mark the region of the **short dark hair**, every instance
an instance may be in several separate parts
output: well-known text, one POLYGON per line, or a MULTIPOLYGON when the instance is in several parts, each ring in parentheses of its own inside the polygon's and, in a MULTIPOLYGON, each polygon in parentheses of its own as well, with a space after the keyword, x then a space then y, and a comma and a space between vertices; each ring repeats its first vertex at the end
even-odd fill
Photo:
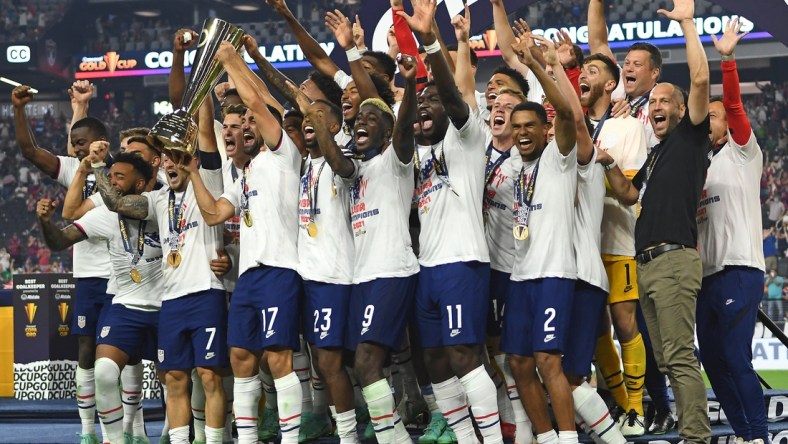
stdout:
POLYGON ((650 55, 650 60, 652 68, 657 68, 661 71, 663 61, 662 60, 662 55, 659 49, 654 45, 649 43, 643 42, 637 42, 629 46, 628 51, 639 50, 647 51, 650 55))
POLYGON ((319 90, 323 93, 327 100, 340 106, 343 93, 342 88, 336 83, 332 77, 323 74, 317 71, 312 71, 308 74, 308 78, 314 82, 319 90))
POLYGON ((156 137, 148 136, 132 136, 128 141, 128 143, 140 143, 145 145, 151 150, 157 153, 157 155, 161 155, 163 150, 163 145, 156 137))
POLYGON ((119 139, 122 140, 129 137, 142 136, 146 136, 150 133, 150 128, 144 127, 137 127, 133 128, 130 128, 119 131, 119 139))
POLYGON ((711 96, 709 100, 709 103, 716 102, 721 102, 723 101, 723 97, 718 95, 714 95, 716 96, 711 96))
POLYGON ((516 70, 505 65, 500 65, 493 71, 493 75, 498 74, 502 74, 507 76, 514 80, 518 85, 525 96, 527 96, 530 90, 528 82, 519 71, 516 70))
POLYGON ((528 101, 516 105, 513 109, 510 116, 510 121, 516 112, 525 111, 530 111, 535 113, 539 119, 543 124, 548 124, 548 119, 546 111, 543 105, 535 102, 528 101))
POLYGON ((573 54, 574 52, 576 62, 578 67, 582 66, 584 62, 584 54, 582 50, 579 45, 575 44, 572 45, 573 49, 573 54))
POLYGON ((244 116, 247 110, 246 106, 242 104, 229 104, 221 107, 221 115, 223 120, 227 115, 236 114, 242 117, 244 116))
POLYGON ((381 99, 387 104, 391 107, 396 103, 396 99, 394 93, 390 87, 390 83, 386 81, 383 77, 378 74, 374 73, 369 73, 378 94, 381 99))
POLYGON ((235 96, 240 98, 240 96, 236 88, 231 88, 226 91, 225 91, 224 95, 225 99, 229 96, 235 96))
POLYGON ((396 71, 397 66, 395 61, 386 53, 379 51, 374 51, 368 50, 362 54, 362 58, 365 57, 370 57, 374 59, 381 67, 383 69, 382 74, 388 75, 389 79, 393 79, 396 71))
POLYGON ((595 53, 586 58, 581 66, 593 61, 598 61, 602 62, 605 66, 607 71, 612 77, 615 82, 616 87, 618 86, 620 79, 620 69, 616 63, 612 59, 606 55, 601 53, 595 53))
POLYGON ((86 117, 81 119, 74 123, 71 127, 71 131, 81 128, 86 128, 99 138, 104 138, 106 141, 109 138, 108 131, 105 125, 98 119, 91 117, 86 117))
POLYGON ((132 165, 133 169, 141 175, 146 183, 152 179, 153 175, 153 169, 151 165, 138 155, 130 153, 121 153, 113 157, 113 164, 120 163, 127 163, 132 165))
POLYGON ((283 122, 285 119, 292 118, 290 117, 295 118, 303 120, 304 116, 304 115, 300 110, 296 109, 291 109, 286 111, 283 117, 283 122))
MULTIPOLYGON (((471 66, 475 66, 474 67, 478 66, 478 56, 475 51, 471 47, 470 50, 470 58, 471 66)), ((458 45, 456 44, 451 44, 446 47, 447 51, 458 51, 458 45)))
POLYGON ((342 113, 341 108, 334 104, 326 100, 319 99, 313 103, 321 103, 325 105, 329 108, 329 112, 332 116, 336 118, 337 122, 341 125, 343 121, 343 117, 342 113))

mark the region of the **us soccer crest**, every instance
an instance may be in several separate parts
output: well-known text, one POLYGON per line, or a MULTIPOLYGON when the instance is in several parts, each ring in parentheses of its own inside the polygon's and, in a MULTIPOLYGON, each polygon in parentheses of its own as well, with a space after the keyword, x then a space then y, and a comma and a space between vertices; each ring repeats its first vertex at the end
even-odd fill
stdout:
POLYGON ((85 328, 86 324, 86 317, 84 316, 78 316, 78 321, 77 323, 79 328, 85 328))
POLYGON ((100 337, 103 338, 107 337, 110 332, 111 327, 109 326, 104 326, 101 331, 100 333, 100 337))
POLYGON ((164 350, 162 349, 158 349, 158 359, 160 363, 163 363, 164 359, 164 350))

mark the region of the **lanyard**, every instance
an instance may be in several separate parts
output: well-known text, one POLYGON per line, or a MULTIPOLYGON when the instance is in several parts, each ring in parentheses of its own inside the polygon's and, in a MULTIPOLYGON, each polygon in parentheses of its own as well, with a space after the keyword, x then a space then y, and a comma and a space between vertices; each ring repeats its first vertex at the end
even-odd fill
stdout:
POLYGON ((354 142, 348 143, 353 146, 349 147, 353 154, 353 159, 359 159, 363 161, 367 161, 373 158, 382 152, 382 148, 369 149, 365 151, 361 152, 358 151, 354 142))
POLYGON ((651 154, 652 156, 650 161, 646 168, 646 177, 641 187, 638 198, 638 202, 642 202, 643 196, 644 198, 646 188, 652 174, 657 161, 661 154, 662 144, 660 143, 653 148, 651 154))
POLYGON ((241 194, 240 203, 242 211, 248 211, 249 204, 248 183, 248 175, 250 168, 250 160, 243 166, 243 173, 240 184, 242 193, 241 194))
POLYGON ((144 251, 144 229, 147 221, 139 221, 139 229, 136 253, 133 249, 128 233, 128 229, 124 217, 118 214, 118 219, 120 231, 124 248, 125 251, 131 255, 131 267, 135 268, 141 257, 144 251))
POLYGON ((491 162, 491 157, 493 148, 492 141, 488 147, 486 151, 486 157, 485 180, 485 187, 491 183, 494 173, 498 167, 510 157, 511 153, 511 149, 507 151, 503 152, 498 152, 501 154, 495 162, 491 162))
POLYGON ((603 126, 606 121, 610 116, 612 111, 612 104, 611 104, 601 118, 598 123, 594 132, 592 139, 593 144, 595 145, 601 132, 603 126))
POLYGON ((231 170, 230 170, 233 183, 234 182, 238 180, 239 176, 237 169, 234 164, 231 163, 231 170))
POLYGON ((430 146, 430 150, 432 158, 426 162, 423 167, 421 166, 418 147, 414 151, 414 163, 419 176, 418 180, 429 178, 433 167, 439 180, 447 186, 449 190, 457 196, 460 196, 452 187, 449 180, 448 166, 445 160, 445 152, 442 140, 440 148, 440 156, 437 156, 435 152, 434 146, 430 146))
POLYGON ((325 159, 318 170, 317 175, 314 181, 314 185, 312 185, 312 175, 313 165, 310 161, 307 172, 303 178, 302 193, 306 193, 309 207, 309 215, 310 221, 314 222, 316 216, 318 201, 319 182, 323 169, 326 164, 325 159))
POLYGON ((518 209, 514 212, 515 220, 515 224, 528 226, 528 221, 531 205, 533 198, 538 171, 541 158, 539 158, 535 165, 526 189, 525 182, 525 166, 522 167, 516 182, 515 185, 515 197, 518 204, 518 209))
POLYGON ((649 90, 645 95, 639 98, 633 102, 630 99, 630 104, 631 108, 630 112, 630 116, 635 117, 639 111, 648 101, 650 94, 652 90, 649 90))
POLYGON ((187 191, 185 189, 177 208, 175 208, 175 194, 174 190, 170 189, 168 203, 168 213, 170 237, 170 245, 172 250, 178 250, 178 236, 181 231, 181 227, 183 220, 183 204, 187 191))

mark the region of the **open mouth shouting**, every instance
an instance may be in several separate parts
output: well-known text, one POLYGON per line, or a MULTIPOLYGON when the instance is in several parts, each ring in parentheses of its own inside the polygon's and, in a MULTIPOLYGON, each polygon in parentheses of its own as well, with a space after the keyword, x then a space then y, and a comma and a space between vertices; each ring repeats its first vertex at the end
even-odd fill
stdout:
POLYGON ((305 125, 303 129, 305 143, 311 144, 315 142, 316 140, 316 134, 313 126, 309 125, 305 125))
POLYGON ((346 120, 349 119, 353 109, 353 106, 350 100, 343 100, 341 104, 343 118, 346 120))
POLYGON ((369 135, 368 131, 364 128, 357 128, 355 133, 357 146, 358 145, 360 145, 365 146, 369 140, 369 135))

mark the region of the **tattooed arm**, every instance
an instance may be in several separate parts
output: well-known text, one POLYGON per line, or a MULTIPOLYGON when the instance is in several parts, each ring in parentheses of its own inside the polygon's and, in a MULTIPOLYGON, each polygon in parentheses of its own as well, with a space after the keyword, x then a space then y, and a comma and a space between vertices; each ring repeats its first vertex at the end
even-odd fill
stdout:
POLYGON ((54 251, 61 251, 87 238, 88 237, 73 224, 61 229, 51 222, 51 217, 58 205, 58 201, 52 201, 49 199, 43 199, 37 203, 37 214, 44 240, 48 247, 54 251))
POLYGON ((148 218, 148 198, 140 195, 128 195, 124 196, 110 185, 109 179, 102 167, 97 167, 92 169, 96 178, 96 184, 99 192, 105 204, 109 210, 130 218, 142 220, 148 218))

